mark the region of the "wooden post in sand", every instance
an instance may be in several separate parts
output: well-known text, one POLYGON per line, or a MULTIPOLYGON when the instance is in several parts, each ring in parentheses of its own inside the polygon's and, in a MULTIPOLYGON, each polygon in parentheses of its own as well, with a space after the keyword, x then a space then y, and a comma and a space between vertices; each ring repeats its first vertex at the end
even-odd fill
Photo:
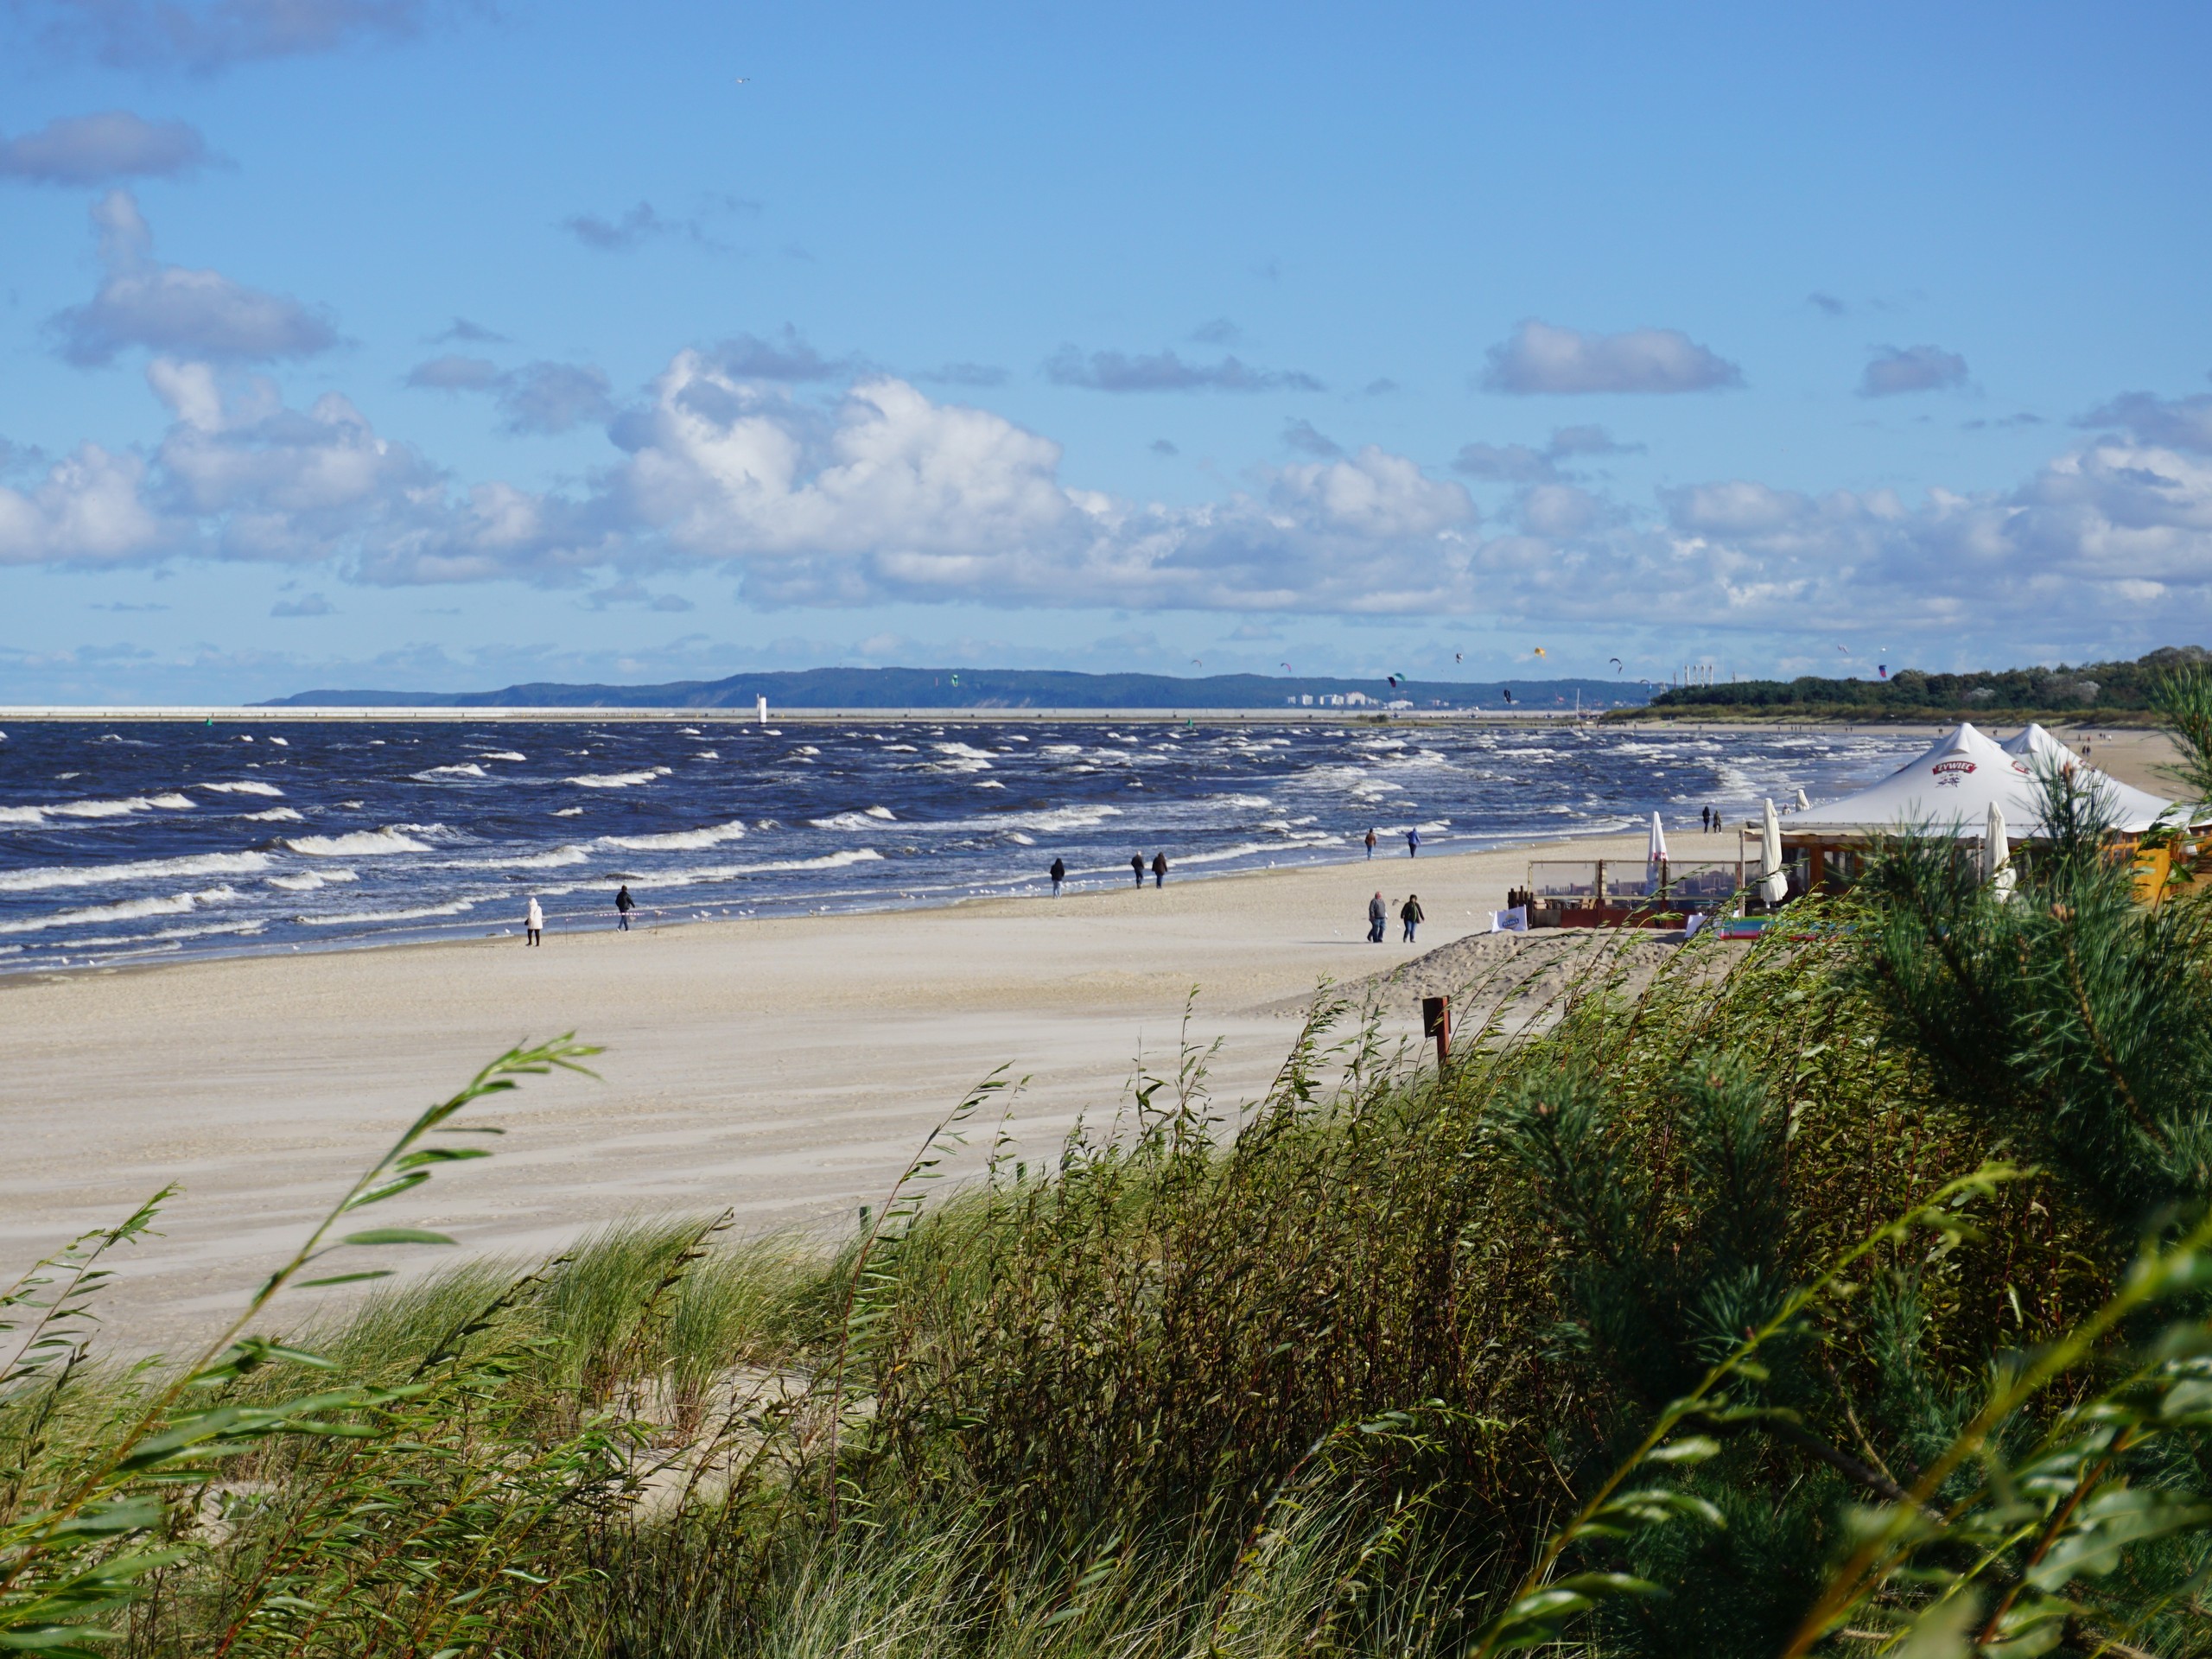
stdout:
POLYGON ((1449 997, 1440 995, 1422 998, 1424 1035, 1433 1037, 1436 1044, 1440 1072, 1447 1062, 1450 1035, 1449 997))

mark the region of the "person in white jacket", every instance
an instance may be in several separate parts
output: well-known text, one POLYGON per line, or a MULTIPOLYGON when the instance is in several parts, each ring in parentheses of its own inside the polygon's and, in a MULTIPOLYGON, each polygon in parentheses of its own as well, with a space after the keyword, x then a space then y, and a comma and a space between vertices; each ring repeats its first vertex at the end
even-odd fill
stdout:
POLYGON ((543 915, 539 901, 533 894, 529 900, 525 917, 526 946, 542 946, 542 934, 543 924, 543 915))

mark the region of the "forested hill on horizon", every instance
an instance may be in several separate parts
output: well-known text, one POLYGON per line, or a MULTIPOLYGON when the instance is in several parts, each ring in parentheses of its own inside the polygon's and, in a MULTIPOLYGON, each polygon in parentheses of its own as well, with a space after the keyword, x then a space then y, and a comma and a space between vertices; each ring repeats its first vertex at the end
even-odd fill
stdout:
POLYGON ((2078 716, 2150 718, 2152 687, 2163 672, 2212 662, 2212 652, 2195 645, 2160 647, 2135 660, 1941 674, 1904 667, 1878 680, 1802 677, 1790 680, 1751 679, 1669 689, 1649 700, 1649 712, 1660 717, 1891 720, 1910 721, 2078 716))
POLYGON ((634 685, 524 683, 480 692, 409 692, 368 690, 315 690, 270 702, 265 707, 465 707, 751 708, 762 695, 775 707, 846 709, 1283 709, 1289 707, 1385 709, 1605 709, 1643 707, 1651 692, 1639 683, 1592 678, 1441 682, 1333 677, 1238 674, 1199 677, 991 669, 825 668, 735 674, 723 679, 634 685))

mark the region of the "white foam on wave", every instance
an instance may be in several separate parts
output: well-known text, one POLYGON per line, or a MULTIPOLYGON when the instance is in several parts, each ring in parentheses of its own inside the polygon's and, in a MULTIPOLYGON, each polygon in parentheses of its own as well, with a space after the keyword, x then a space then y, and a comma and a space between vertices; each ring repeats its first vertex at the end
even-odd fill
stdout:
POLYGON ((257 780, 207 782, 193 785, 211 792, 244 794, 280 798, 284 792, 277 786, 257 780))
POLYGON ((482 779, 489 776, 481 766, 472 763, 464 763, 432 767, 410 775, 415 781, 433 782, 447 779, 482 779))
POLYGON ((312 917, 302 916, 294 918, 300 924, 316 926, 348 925, 459 915, 473 910, 480 900, 474 899, 458 899, 442 905, 382 911, 372 911, 312 917))
POLYGON ((356 882, 359 879, 358 872, 347 868, 339 867, 327 869, 270 877, 265 885, 281 890, 296 892, 314 891, 328 885, 356 882))
POLYGON ((1028 812, 1014 812, 995 816, 982 823, 988 828, 1017 827, 1046 833, 1096 827, 1113 817, 1122 816, 1122 810, 1109 804, 1090 804, 1028 812))
POLYGON ((584 809, 580 806, 571 806, 555 810, 550 816, 565 817, 582 816, 584 809))
POLYGON ((869 830, 884 822, 896 821, 896 815, 889 808, 878 804, 860 811, 846 811, 826 817, 808 820, 814 828, 841 830, 869 830))
POLYGON ((0 892, 32 892, 95 886, 151 878, 251 874, 267 868, 270 861, 266 854, 249 851, 188 855, 172 859, 137 861, 114 864, 42 867, 0 874, 0 892))
POLYGON ((328 836, 307 836, 290 838, 282 843, 291 851, 311 856, 333 856, 344 857, 426 852, 432 850, 428 843, 402 831, 418 827, 410 825, 348 833, 328 836))
POLYGON ((594 789, 611 789, 629 787, 650 783, 661 777, 670 775, 671 769, 664 766, 648 769, 620 773, 588 774, 570 778, 566 781, 579 786, 594 789))
POLYGON ((296 810, 289 807, 278 807, 242 815, 244 821, 265 822, 304 822, 303 816, 296 810))
POLYGON ((0 808, 0 822, 36 824, 53 817, 62 817, 99 820, 123 817, 159 808, 172 810, 190 810, 196 804, 188 798, 171 792, 158 796, 74 801, 39 806, 0 808))
POLYGON ((483 759, 494 761, 523 762, 528 758, 523 753, 511 750, 476 750, 483 759))
POLYGON ((107 924, 151 916, 184 914, 206 906, 234 901, 240 896, 234 888, 226 886, 194 892, 118 901, 114 903, 68 909, 21 921, 0 924, 0 934, 18 934, 67 927, 107 924))
POLYGON ((747 831, 741 820, 688 830, 629 836, 602 836, 597 845, 633 851, 665 851, 700 849, 744 838, 747 831))
POLYGON ((1261 843, 1245 843, 1210 852, 1185 855, 1175 862, 1183 866, 1225 861, 1284 850, 1287 847, 1313 846, 1333 843, 1339 839, 1336 835, 1316 830, 1291 836, 1274 842, 1261 843))
POLYGON ((509 869, 531 869, 566 868, 588 861, 590 855, 583 847, 567 845, 542 854, 471 861, 477 864, 488 863, 509 869))
POLYGON ((632 887, 657 889, 733 880, 753 874, 836 868, 860 863, 881 861, 885 855, 873 849, 855 849, 810 859, 769 861, 749 864, 701 867, 671 871, 632 880, 632 887))

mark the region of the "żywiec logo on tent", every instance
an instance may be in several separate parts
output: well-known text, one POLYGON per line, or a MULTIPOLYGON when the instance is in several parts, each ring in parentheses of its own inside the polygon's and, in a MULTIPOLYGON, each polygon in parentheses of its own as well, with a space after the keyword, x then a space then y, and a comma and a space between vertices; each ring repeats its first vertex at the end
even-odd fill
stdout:
POLYGON ((1966 774, 1970 774, 1976 770, 1976 762, 1961 760, 1950 760, 1937 763, 1930 768, 1938 787, 1959 787, 1966 774))

